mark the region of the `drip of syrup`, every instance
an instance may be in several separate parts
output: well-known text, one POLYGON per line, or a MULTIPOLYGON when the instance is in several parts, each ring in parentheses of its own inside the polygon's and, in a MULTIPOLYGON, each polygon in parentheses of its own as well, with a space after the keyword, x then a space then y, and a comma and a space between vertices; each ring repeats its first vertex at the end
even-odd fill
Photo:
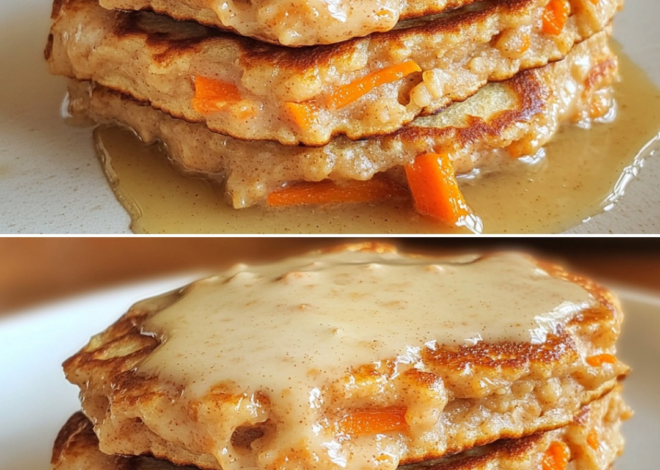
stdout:
MULTIPOLYGON (((588 131, 575 126, 564 126, 544 150, 546 156, 536 166, 515 161, 501 171, 483 176, 461 186, 467 201, 482 221, 485 233, 558 233, 577 225, 588 218, 611 208, 624 193, 626 186, 636 176, 644 159, 660 148, 660 91, 618 47, 622 82, 617 84, 615 96, 619 105, 617 118, 611 123, 595 123, 588 131)), ((249 208, 236 211, 224 202, 220 189, 201 179, 181 176, 169 164, 163 149, 156 145, 146 146, 129 131, 114 127, 101 127, 94 132, 97 150, 107 176, 118 199, 132 217, 131 229, 137 233, 368 233, 466 233, 460 230, 445 227, 430 219, 416 214, 410 202, 345 205, 329 207, 297 207, 282 209, 249 208)))

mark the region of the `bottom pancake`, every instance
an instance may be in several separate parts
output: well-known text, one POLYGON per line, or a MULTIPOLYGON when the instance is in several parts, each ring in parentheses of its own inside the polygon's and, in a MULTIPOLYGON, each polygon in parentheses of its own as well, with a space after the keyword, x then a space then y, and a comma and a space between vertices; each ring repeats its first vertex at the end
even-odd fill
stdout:
POLYGON ((608 46, 609 30, 597 34, 573 48, 565 59, 538 69, 526 71, 505 82, 489 84, 464 102, 455 103, 437 115, 419 118, 396 133, 357 141, 340 137, 321 147, 285 146, 275 142, 243 141, 209 131, 205 126, 177 119, 108 89, 89 82, 70 81, 71 114, 85 116, 99 123, 115 123, 131 128, 146 142, 164 142, 174 165, 184 172, 202 176, 224 183, 226 195, 233 207, 242 208, 265 202, 267 195, 293 182, 317 182, 328 178, 340 183, 352 180, 368 180, 381 173, 405 188, 407 184, 403 167, 412 164, 420 154, 431 152, 449 155, 457 175, 477 169, 491 172, 513 158, 534 155, 554 134, 562 122, 587 122, 591 119, 608 115, 613 106, 611 85, 617 74, 617 60, 608 46))
MULTIPOLYGON (((572 423, 561 428, 517 439, 502 440, 438 460, 399 467, 403 470, 563 470, 605 470, 610 468, 615 458, 622 453, 624 441, 620 431, 621 423, 632 414, 621 397, 621 387, 619 386, 608 394, 581 408, 572 423)), ((104 454, 99 450, 98 441, 91 423, 81 411, 71 417, 61 430, 55 442, 52 459, 52 470, 195 470, 197 467, 179 467, 167 461, 147 456, 130 457, 104 454)))

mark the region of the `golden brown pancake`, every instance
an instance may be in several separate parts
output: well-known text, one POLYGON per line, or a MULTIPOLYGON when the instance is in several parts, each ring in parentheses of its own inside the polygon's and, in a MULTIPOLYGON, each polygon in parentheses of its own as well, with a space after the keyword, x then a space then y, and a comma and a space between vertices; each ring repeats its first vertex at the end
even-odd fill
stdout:
POLYGON ((406 184, 401 167, 412 163, 417 155, 431 151, 450 154, 455 173, 506 171, 506 165, 518 157, 534 155, 554 134, 561 123, 589 122, 591 109, 612 109, 611 84, 617 73, 616 60, 608 46, 608 35, 602 31, 575 47, 564 60, 536 69, 520 73, 508 81, 488 84, 473 96, 433 116, 420 117, 394 134, 357 141, 338 136, 323 147, 284 146, 274 142, 257 142, 243 141, 211 132, 202 124, 194 124, 172 117, 102 86, 72 81, 69 88, 72 114, 87 116, 100 123, 117 123, 133 129, 146 142, 164 142, 171 159, 182 172, 209 177, 213 182, 223 182, 227 198, 236 209, 263 203, 269 193, 291 183, 331 179, 339 184, 352 180, 367 180, 382 172, 405 188, 406 184))
MULTIPOLYGON (((594 401, 580 410, 573 422, 563 428, 513 440, 502 440, 449 457, 434 461, 400 467, 401 470, 488 470, 539 469, 550 447, 569 450, 568 468, 578 470, 608 470, 615 459, 623 450, 623 437, 620 432, 620 424, 631 414, 622 399, 620 389, 615 389, 604 397, 594 401)), ((178 467, 165 460, 159 460, 149 456, 131 457, 103 454, 98 447, 98 441, 91 422, 79 411, 69 419, 60 432, 54 446, 52 460, 52 470, 178 470, 194 470, 196 467, 178 467)))
POLYGON ((151 455, 179 464, 219 470, 313 468, 326 469, 372 465, 387 469, 458 453, 505 438, 516 439, 569 425, 582 407, 609 393, 629 370, 614 356, 623 314, 614 295, 591 281, 525 255, 509 253, 441 258, 400 254, 392 246, 365 244, 340 247, 261 266, 240 266, 165 295, 142 301, 65 363, 66 378, 80 387, 83 411, 94 423, 101 451, 108 454, 151 455))
POLYGON ((505 80, 525 69, 541 66, 564 57, 575 44, 606 28, 622 0, 599 0, 596 6, 589 0, 572 0, 572 14, 558 33, 544 32, 543 21, 547 0, 488 0, 445 14, 401 22, 394 30, 334 45, 294 49, 270 45, 147 12, 122 12, 105 10, 94 0, 60 0, 55 5, 50 39, 46 52, 51 72, 80 80, 90 80, 187 121, 204 123, 210 130, 242 139, 270 140, 289 145, 302 144, 313 146, 326 144, 334 136, 345 135, 352 140, 394 132, 420 115, 431 115, 455 101, 464 100, 489 81, 505 80), (354 94, 355 90, 366 91, 361 97, 354 94), (194 94, 198 93, 199 101, 193 106, 194 94))

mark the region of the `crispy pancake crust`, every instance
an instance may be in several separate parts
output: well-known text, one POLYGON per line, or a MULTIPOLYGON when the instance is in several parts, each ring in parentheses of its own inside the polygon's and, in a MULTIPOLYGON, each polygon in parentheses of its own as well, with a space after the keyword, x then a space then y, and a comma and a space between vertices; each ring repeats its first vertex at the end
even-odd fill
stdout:
POLYGON ((610 85, 617 73, 616 59, 609 48, 607 32, 601 32, 576 46, 564 60, 535 70, 523 72, 508 81, 490 84, 462 103, 456 103, 437 115, 417 119, 394 134, 355 142, 340 136, 323 147, 291 147, 269 142, 246 142, 211 132, 204 126, 174 119, 165 114, 101 86, 74 82, 70 83, 71 113, 91 118, 100 123, 118 123, 133 129, 146 142, 160 141, 165 143, 171 159, 183 173, 200 175, 225 184, 226 197, 236 209, 262 203, 270 192, 290 182, 332 179, 340 183, 347 180, 368 180, 378 173, 389 172, 389 176, 406 185, 405 178, 401 178, 400 166, 412 163, 417 155, 428 152, 448 153, 458 174, 478 169, 483 172, 495 171, 520 156, 533 154, 550 139, 561 123, 586 120, 593 103, 606 101, 606 109, 611 107, 610 85), (513 154, 506 149, 516 148, 513 154))
MULTIPOLYGON (((567 469, 574 470, 606 470, 612 465, 613 461, 623 451, 623 438, 620 432, 620 423, 629 417, 630 413, 622 399, 619 386, 604 397, 595 401, 581 409, 570 424, 562 428, 513 440, 503 440, 439 460, 401 467, 401 470, 491 470, 495 468, 501 470, 540 469, 542 460, 551 443, 562 443, 571 450, 570 458, 567 469), (597 445, 594 449, 593 436, 597 436, 597 445)), ((52 470, 77 470, 82 468, 97 470, 193 470, 195 467, 178 467, 167 461, 147 456, 131 457, 104 454, 99 450, 98 441, 91 423, 81 411, 70 418, 59 433, 54 446, 52 457, 52 470)))
POLYGON ((588 0, 572 0, 573 12, 562 31, 556 35, 544 33, 541 26, 546 0, 487 0, 447 14, 402 22, 392 31, 334 45, 293 49, 270 45, 220 32, 192 23, 177 22, 166 17, 144 12, 111 12, 103 9, 93 0, 63 0, 55 6, 50 40, 46 52, 51 72, 80 80, 91 80, 184 120, 204 123, 210 130, 242 139, 271 140, 289 145, 302 144, 313 146, 326 144, 334 135, 345 135, 352 139, 392 133, 419 115, 432 115, 455 101, 464 100, 488 82, 508 79, 521 70, 541 66, 564 57, 575 44, 591 36, 605 27, 621 4, 621 0, 599 0, 597 7, 588 0), (341 87, 386 68, 409 60, 416 62, 422 70, 398 80, 378 86, 347 105, 334 109, 328 98, 341 87), (236 85, 240 98, 221 105, 221 109, 202 115, 192 106, 197 75, 236 85), (311 110, 305 125, 298 122, 290 109, 291 103, 304 103, 311 110))
MULTIPOLYGON (((328 420, 335 422, 334 410, 378 407, 411 396, 411 406, 422 407, 436 415, 430 429, 417 435, 397 434, 402 441, 400 464, 419 462, 460 452, 504 438, 518 438, 568 425, 581 407, 606 394, 629 371, 619 360, 597 367, 588 364, 587 357, 603 354, 614 355, 622 319, 619 303, 614 295, 590 280, 570 273, 555 265, 540 263, 540 267, 553 276, 580 285, 594 297, 595 304, 574 314, 541 344, 479 341, 476 345, 449 346, 440 344, 435 350, 427 348, 420 352, 424 372, 413 367, 398 374, 395 359, 391 358, 351 369, 350 373, 323 386, 321 393, 328 420)), ((269 418, 269 395, 261 390, 249 396, 237 385, 218 384, 201 398, 188 397, 180 385, 136 373, 137 367, 159 346, 159 338, 141 333, 146 320, 195 289, 193 285, 135 305, 118 321, 104 332, 94 337, 86 347, 64 363, 67 379, 80 387, 84 412, 91 419, 100 438, 100 448, 104 453, 132 455, 149 454, 179 464, 219 470, 220 466, 212 451, 231 441, 235 451, 244 456, 253 452, 259 436, 277 432, 269 418)), ((297 468, 313 458, 298 449, 293 449, 266 468, 297 468)), ((349 443, 354 452, 374 436, 361 436, 349 443)), ((381 252, 384 246, 360 245, 343 249, 381 252)))

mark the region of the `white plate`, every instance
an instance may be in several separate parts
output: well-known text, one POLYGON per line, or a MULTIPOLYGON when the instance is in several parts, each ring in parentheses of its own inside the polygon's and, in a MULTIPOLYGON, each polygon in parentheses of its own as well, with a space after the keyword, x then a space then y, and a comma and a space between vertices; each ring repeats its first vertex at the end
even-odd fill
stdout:
MULTIPOLYGON (((43 57, 49 23, 50 0, 0 0, 0 233, 129 233, 129 218, 114 197, 102 173, 93 151, 90 129, 74 129, 65 125, 59 117, 60 102, 65 92, 65 79, 48 75, 43 57)), ((649 160, 639 180, 631 185, 626 196, 613 211, 598 217, 576 229, 581 232, 606 233, 660 233, 660 191, 656 191, 656 182, 660 177, 660 158, 649 160)), ((657 20, 660 16, 660 3, 656 0, 632 0, 616 19, 615 36, 623 43, 625 51, 660 85, 660 45, 657 39, 657 20)))
MULTIPOLYGON (((61 363, 87 342, 90 336, 104 329, 134 302, 142 298, 170 290, 188 282, 197 276, 186 276, 146 283, 88 295, 84 297, 42 308, 0 321, 0 470, 47 470, 53 441, 59 429, 70 415, 79 408, 77 388, 67 383, 62 372, 61 363)), ((657 336, 660 331, 660 297, 619 289, 627 315, 620 347, 620 356, 633 367, 633 373, 625 384, 625 396, 637 415, 624 425, 627 444, 625 455, 618 460, 615 469, 653 470, 658 468, 657 448, 660 431, 660 377, 658 366, 660 358, 660 343, 657 336)))

